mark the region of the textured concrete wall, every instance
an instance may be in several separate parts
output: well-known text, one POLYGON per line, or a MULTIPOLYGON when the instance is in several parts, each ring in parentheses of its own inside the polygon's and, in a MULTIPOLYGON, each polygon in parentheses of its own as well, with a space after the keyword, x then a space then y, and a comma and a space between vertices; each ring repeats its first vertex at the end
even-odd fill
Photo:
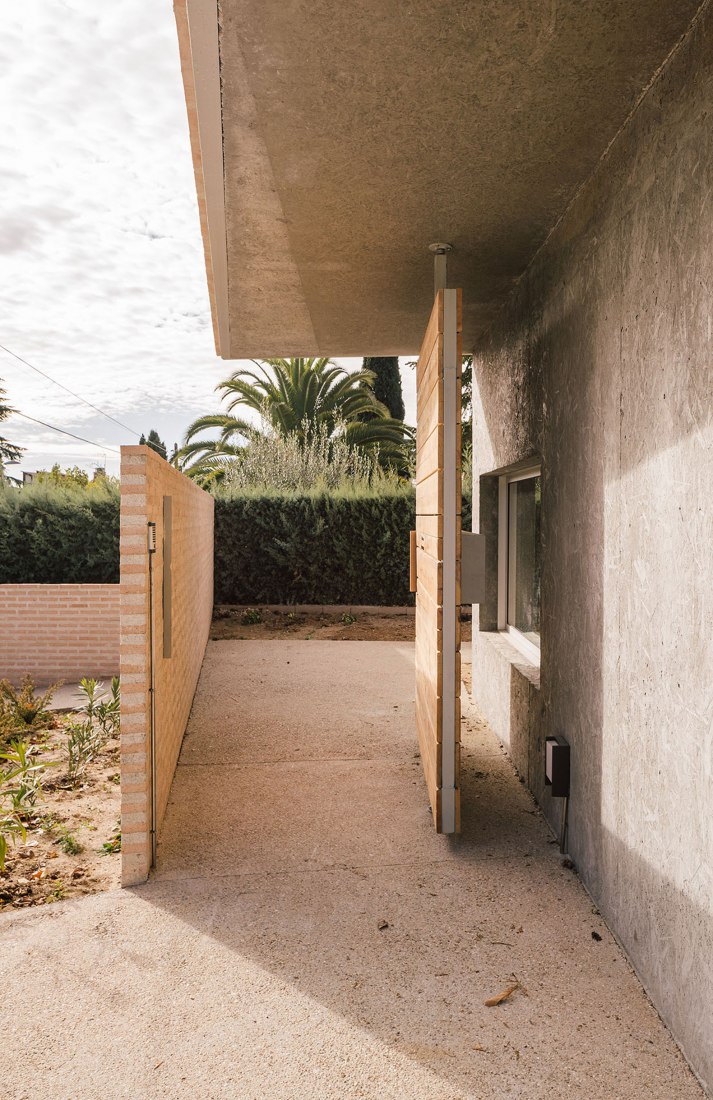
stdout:
POLYGON ((121 474, 121 642, 122 711, 121 771, 122 781, 122 881, 125 886, 146 880, 151 864, 151 656, 153 652, 155 745, 156 829, 160 827, 202 663, 211 623, 213 591, 213 499, 146 446, 122 447, 121 474), (156 522, 156 552, 149 557, 147 523, 156 522), (171 523, 165 522, 166 499, 170 497, 171 523))
MULTIPOLYGON (((492 634, 475 640, 475 695, 554 823, 560 810, 542 790, 544 733, 563 733, 573 745, 569 848, 586 884, 627 951, 654 1002, 704 1082, 713 1089, 713 429, 713 319, 713 19, 709 5, 519 284, 486 345, 475 350, 475 478, 534 454, 542 458, 544 551, 541 690, 535 688, 492 634)), ((493 527, 493 482, 485 477, 473 507, 485 531, 493 527)), ((480 627, 492 630, 492 609, 484 606, 480 627)))
POLYGON ((119 584, 0 584, 0 676, 15 681, 29 672, 40 685, 56 680, 75 681, 87 676, 104 677, 116 674, 119 669, 119 584))

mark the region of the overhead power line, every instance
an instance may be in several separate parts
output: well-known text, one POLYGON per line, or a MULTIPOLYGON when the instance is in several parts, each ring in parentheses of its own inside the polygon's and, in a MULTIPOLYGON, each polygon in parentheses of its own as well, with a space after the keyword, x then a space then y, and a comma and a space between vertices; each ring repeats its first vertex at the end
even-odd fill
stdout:
POLYGON ((26 366, 62 389, 78 400, 81 401, 96 412, 105 417, 132 434, 139 438, 140 434, 86 399, 73 391, 10 349, 0 343, 0 348, 8 354, 26 366))
POLYGON ((34 423, 50 429, 59 433, 89 444, 95 447, 101 451, 110 451, 116 454, 120 455, 121 452, 115 448, 107 446, 85 438, 40 420, 31 417, 26 414, 14 411, 12 415, 19 416, 34 423))

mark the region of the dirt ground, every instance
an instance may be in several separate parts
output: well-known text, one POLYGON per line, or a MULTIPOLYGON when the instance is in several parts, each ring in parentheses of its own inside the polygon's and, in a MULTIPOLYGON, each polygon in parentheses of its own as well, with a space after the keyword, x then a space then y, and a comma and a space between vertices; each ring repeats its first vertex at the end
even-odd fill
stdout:
POLYGON ((37 763, 58 763, 46 771, 42 799, 37 801, 34 815, 26 821, 27 833, 25 843, 20 837, 14 846, 10 845, 4 871, 0 871, 0 910, 48 904, 59 900, 115 888, 119 885, 120 863, 118 831, 120 827, 119 738, 113 736, 106 742, 101 752, 88 766, 82 782, 76 787, 69 784, 66 774, 66 714, 56 714, 52 728, 28 736, 24 739, 38 747, 37 763))
MULTIPOLYGON (((287 609, 273 610, 258 606, 250 608, 233 605, 218 605, 215 609, 210 636, 211 640, 258 640, 262 641, 286 639, 295 640, 308 639, 347 641, 413 641, 415 636, 415 621, 413 615, 384 610, 319 611, 305 612, 287 609)), ((471 637, 470 615, 462 618, 462 640, 469 641, 471 637)))

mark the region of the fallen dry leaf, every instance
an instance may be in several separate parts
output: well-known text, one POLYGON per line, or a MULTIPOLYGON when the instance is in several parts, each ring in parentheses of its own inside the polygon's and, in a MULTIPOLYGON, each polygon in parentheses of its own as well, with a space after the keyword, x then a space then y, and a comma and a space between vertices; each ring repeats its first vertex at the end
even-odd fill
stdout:
POLYGON ((494 997, 488 999, 483 1003, 488 1007, 494 1007, 504 1002, 511 997, 514 992, 520 988, 520 982, 516 982, 509 986, 494 997))
POLYGON ((31 878, 38 880, 44 877, 45 873, 45 868, 39 868, 34 872, 32 873, 31 878))
POLYGON ((378 922, 377 927, 380 930, 384 930, 390 927, 387 921, 382 919, 378 922))

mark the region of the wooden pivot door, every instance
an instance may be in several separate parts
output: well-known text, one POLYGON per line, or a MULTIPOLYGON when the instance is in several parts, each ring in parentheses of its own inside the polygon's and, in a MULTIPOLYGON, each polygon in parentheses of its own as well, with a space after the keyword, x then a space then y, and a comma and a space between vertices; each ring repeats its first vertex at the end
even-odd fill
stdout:
POLYGON ((422 762, 436 830, 440 833, 456 833, 460 827, 460 566, 461 544, 461 291, 448 289, 438 291, 417 364, 417 415, 415 570, 416 600, 416 720, 422 762))

